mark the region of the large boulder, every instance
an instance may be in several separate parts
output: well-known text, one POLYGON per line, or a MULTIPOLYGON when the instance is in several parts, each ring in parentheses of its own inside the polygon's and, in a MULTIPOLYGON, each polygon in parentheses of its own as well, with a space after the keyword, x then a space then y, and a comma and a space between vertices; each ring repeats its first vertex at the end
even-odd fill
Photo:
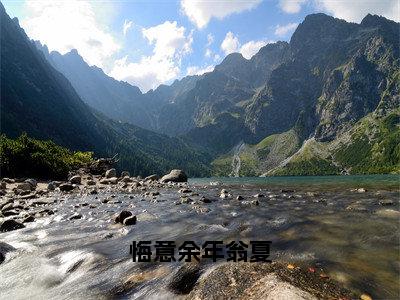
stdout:
POLYGON ((175 169, 170 172, 170 173, 163 176, 160 181, 165 183, 166 182, 187 182, 188 178, 184 171, 177 169, 175 169))
POLYGON ((37 186, 37 181, 34 179, 29 179, 25 180, 25 182, 30 184, 32 188, 32 190, 35 190, 37 186))
POLYGON ((116 177, 117 175, 116 169, 114 168, 107 170, 105 174, 105 177, 108 178, 116 177))

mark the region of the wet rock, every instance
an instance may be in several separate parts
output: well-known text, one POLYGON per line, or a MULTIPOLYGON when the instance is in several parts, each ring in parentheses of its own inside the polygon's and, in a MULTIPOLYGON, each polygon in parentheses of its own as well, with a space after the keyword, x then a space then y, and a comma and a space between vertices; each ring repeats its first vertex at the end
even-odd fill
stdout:
POLYGON ((192 264, 186 264, 181 267, 172 277, 171 281, 168 284, 168 289, 172 291, 173 293, 178 294, 189 294, 195 285, 201 274, 201 270, 198 265, 192 264))
POLYGON ((64 184, 60 184, 59 189, 60 187, 60 191, 66 192, 64 191, 70 191, 74 189, 74 186, 72 184, 68 183, 62 183, 64 184))
POLYGON ((20 229, 25 227, 23 224, 11 219, 10 219, 2 222, 0 226, 0 232, 6 232, 15 230, 20 229))
POLYGON ((157 191, 153 191, 152 193, 151 191, 149 195, 155 197, 153 196, 157 196, 161 194, 157 191))
POLYGON ((380 209, 375 212, 375 214, 382 217, 389 218, 399 219, 400 217, 400 212, 392 209, 380 209))
POLYGON ((125 183, 128 183, 134 181, 128 176, 126 176, 122 178, 121 181, 125 183))
POLYGON ((76 184, 80 185, 81 183, 81 176, 77 175, 73 176, 72 176, 69 181, 71 184, 76 184))
POLYGON ((194 201, 192 199, 187 197, 188 198, 184 197, 186 198, 182 198, 181 201, 182 204, 189 204, 190 203, 194 201))
POLYGON ((109 180, 105 178, 103 179, 102 179, 98 182, 101 184, 109 184, 109 180))
POLYGON ((236 197, 236 200, 244 200, 244 197, 243 197, 239 195, 239 196, 236 197))
POLYGON ((160 178, 159 177, 157 174, 153 174, 149 176, 148 176, 143 180, 145 181, 156 181, 160 178))
POLYGON ((259 205, 259 201, 257 200, 253 200, 252 199, 251 204, 254 205, 258 206, 259 205))
POLYGON ((294 190, 290 189, 281 189, 281 193, 294 193, 294 190))
POLYGON ((117 176, 116 169, 114 168, 107 170, 105 174, 105 177, 108 178, 116 177, 117 176))
POLYGON ((47 189, 47 190, 52 191, 54 191, 56 188, 56 186, 54 182, 50 182, 49 184, 48 182, 47 189))
POLYGON ((89 186, 93 186, 96 185, 96 182, 93 180, 89 180, 85 183, 89 186))
POLYGON ((175 169, 170 172, 170 173, 163 176, 160 181, 164 183, 169 182, 187 182, 188 177, 187 176, 184 171, 177 169, 175 169))
POLYGON ((137 217, 132 215, 133 216, 126 217, 123 221, 123 225, 127 226, 131 225, 135 225, 137 220, 137 217))
POLYGON ((186 188, 183 188, 177 191, 180 193, 191 193, 192 191, 191 190, 186 188))
POLYGON ((123 224, 123 221, 127 218, 133 215, 132 214, 132 213, 128 211, 122 210, 124 211, 121 211, 116 217, 115 215, 114 221, 115 223, 119 223, 123 224))
POLYGON ((37 181, 34 179, 29 179, 25 180, 25 182, 30 184, 31 186, 31 190, 35 190, 37 186, 37 181))
POLYGON ((362 212, 366 212, 368 211, 367 208, 362 205, 358 203, 353 203, 349 205, 346 207, 346 211, 347 210, 362 212))
POLYGON ((118 182, 118 178, 116 177, 112 177, 109 179, 109 183, 112 184, 117 184, 118 182))
POLYGON ((256 193, 253 197, 257 198, 261 198, 266 197, 262 194, 258 193, 257 195, 256 193))
POLYGON ((81 219, 82 217, 82 215, 78 213, 77 213, 73 214, 73 215, 69 217, 69 220, 81 219))
POLYGON ((7 178, 3 178, 3 181, 10 184, 15 183, 15 180, 13 179, 7 178))
POLYGON ((34 216, 30 215, 28 215, 28 216, 24 218, 22 222, 25 223, 34 222, 35 220, 34 216))
POLYGON ((390 206, 394 205, 394 202, 393 201, 389 199, 384 199, 386 200, 381 200, 379 201, 379 205, 384 206, 390 206))
POLYGON ((121 177, 130 177, 130 173, 127 171, 122 171, 121 173, 121 177))
POLYGON ((200 201, 204 203, 209 203, 213 202, 209 199, 203 196, 204 197, 201 197, 200 201))
POLYGON ((19 183, 16 188, 18 190, 25 191, 29 191, 29 192, 34 189, 32 187, 28 182, 22 182, 24 183, 19 183))
POLYGON ((4 211, 3 209, 2 213, 4 217, 19 215, 19 211, 15 210, 10 210, 4 211))

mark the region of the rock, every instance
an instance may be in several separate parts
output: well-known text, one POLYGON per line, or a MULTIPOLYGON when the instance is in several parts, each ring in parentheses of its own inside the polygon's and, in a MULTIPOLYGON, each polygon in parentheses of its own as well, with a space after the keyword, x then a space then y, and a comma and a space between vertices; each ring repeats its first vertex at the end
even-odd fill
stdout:
POLYGON ((398 219, 400 218, 400 212, 392 209, 380 209, 375 212, 376 215, 383 217, 398 219))
POLYGON ((47 189, 47 190, 52 191, 54 191, 56 187, 56 184, 54 182, 50 182, 49 184, 48 182, 47 189))
POLYGON ((114 222, 116 223, 120 223, 123 224, 123 221, 127 218, 133 215, 132 214, 132 213, 128 211, 124 211, 126 210, 122 211, 114 218, 114 222))
POLYGON ((132 215, 133 216, 126 217, 123 221, 123 225, 127 226, 131 225, 135 225, 137 220, 137 217, 132 215))
POLYGON ((80 185, 81 183, 81 176, 77 175, 73 176, 69 179, 69 181, 71 184, 76 184, 80 185))
POLYGON ((1 181, 0 184, 0 189, 4 190, 5 189, 7 188, 7 183, 5 181, 1 181))
POLYGON ((109 178, 109 183, 112 184, 117 184, 118 182, 118 178, 116 177, 113 177, 109 178))
POLYGON ((175 169, 170 171, 170 173, 163 176, 160 181, 164 183, 169 182, 187 182, 187 175, 181 170, 175 169))
POLYGON ((121 173, 121 177, 130 177, 130 173, 127 171, 122 171, 121 173))
POLYGON ((89 193, 89 194, 94 195, 94 194, 98 194, 98 193, 97 189, 92 189, 89 193))
POLYGON ((256 193, 253 197, 257 198, 261 198, 266 197, 262 194, 258 193, 257 195, 256 193))
POLYGON ((191 193, 192 191, 191 190, 186 188, 183 188, 178 191, 180 193, 191 193))
POLYGON ((290 189, 281 189, 281 193, 294 193, 294 190, 290 189))
POLYGON ((95 184, 97 183, 93 180, 89 180, 85 183, 89 186, 97 185, 95 184))
POLYGON ((346 210, 356 211, 363 212, 367 212, 367 208, 358 203, 353 203, 349 205, 346 208, 346 210))
POLYGON ((117 176, 116 169, 114 168, 107 170, 105 174, 105 177, 108 178, 116 177, 117 176))
POLYGON ((11 219, 10 219, 2 222, 0 226, 0 232, 6 232, 23 228, 25 227, 23 224, 11 219))
POLYGON ((157 196, 161 194, 157 191, 152 191, 152 193, 151 191, 149 195, 155 197, 153 196, 157 196))
POLYGON ((15 183, 15 180, 13 179, 7 178, 3 178, 3 181, 10 184, 15 183))
POLYGON ((379 201, 379 205, 384 206, 390 206, 394 205, 394 202, 393 201, 389 199, 387 199, 379 201))
POLYGON ((192 290, 195 285, 201 274, 201 270, 198 265, 192 264, 185 264, 173 275, 171 280, 168 284, 168 289, 170 289, 173 293, 178 294, 188 294, 192 290))
POLYGON ((32 189, 33 191, 33 188, 31 184, 27 182, 22 182, 24 183, 19 183, 16 188, 17 188, 17 190, 25 191, 29 191, 29 193, 32 189))
POLYGON ((200 200, 204 203, 211 203, 211 200, 203 196, 200 200))
POLYGON ((153 174, 149 176, 148 176, 143 180, 145 181, 156 181, 160 178, 159 177, 157 174, 153 174))
POLYGON ((239 195, 239 196, 236 197, 236 200, 244 200, 244 197, 243 197, 239 195))
POLYGON ((37 181, 34 179, 29 179, 25 180, 25 182, 30 184, 32 188, 31 190, 35 190, 37 186, 37 181))
POLYGON ((252 199, 251 204, 254 205, 258 206, 259 205, 259 201, 257 200, 253 200, 252 199))
POLYGON ((59 189, 60 187, 60 191, 70 191, 74 189, 73 185, 69 183, 62 183, 64 184, 60 184, 59 189))
POLYGON ((35 220, 34 216, 30 215, 29 215, 23 219, 23 223, 34 222, 35 220))
POLYGON ((181 201, 182 204, 188 204, 194 201, 190 198, 182 198, 181 201))
POLYGON ((122 178, 121 181, 127 183, 134 181, 128 176, 126 176, 122 178))
POLYGON ((365 193, 366 191, 366 189, 364 188, 359 188, 355 190, 359 193, 365 193))
POLYGON ((224 190, 222 190, 220 196, 220 198, 224 199, 232 197, 231 196, 231 194, 230 194, 224 190), (226 192, 223 192, 224 191, 226 192))
POLYGON ((19 215, 19 211, 15 210, 10 210, 4 211, 3 209, 2 213, 4 217, 19 215))
POLYGON ((101 184, 109 184, 109 180, 104 178, 105 179, 102 179, 98 182, 101 184))
POLYGON ((81 219, 82 217, 82 215, 78 213, 76 213, 72 215, 69 219, 70 220, 81 219))

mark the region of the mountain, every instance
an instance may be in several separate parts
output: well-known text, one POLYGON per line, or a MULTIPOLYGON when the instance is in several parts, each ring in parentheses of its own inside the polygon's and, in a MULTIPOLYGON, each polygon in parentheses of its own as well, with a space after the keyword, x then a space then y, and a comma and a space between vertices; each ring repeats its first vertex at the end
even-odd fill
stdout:
MULTIPOLYGON (((308 15, 295 31, 289 43, 283 42, 268 44, 250 59, 246 59, 239 53, 231 53, 211 72, 198 76, 189 76, 176 81, 170 86, 163 85, 144 94, 139 93, 137 88, 131 86, 123 102, 127 104, 122 114, 118 108, 113 116, 111 110, 102 108, 105 101, 111 102, 113 98, 108 96, 102 99, 95 94, 98 88, 89 89, 86 94, 78 87, 86 81, 71 82, 86 103, 117 120, 123 120, 171 136, 179 136, 192 145, 205 151, 214 157, 213 168, 215 174, 224 175, 230 174, 234 157, 242 158, 242 175, 283 174, 296 174, 290 163, 295 159, 303 161, 312 160, 313 164, 303 163, 304 174, 321 173, 324 165, 328 173, 371 172, 368 168, 351 167, 348 162, 335 158, 336 144, 350 150, 357 136, 348 134, 357 128, 366 128, 362 124, 369 120, 374 124, 382 124, 375 128, 384 136, 380 137, 365 133, 369 145, 380 144, 372 149, 378 149, 382 143, 395 144, 398 140, 398 126, 385 127, 386 117, 395 120, 400 106, 399 89, 399 23, 374 15, 367 15, 360 24, 351 23, 320 13, 308 15), (322 159, 317 154, 324 147, 324 153, 333 152, 322 159), (147 111, 137 116, 133 111, 147 111), (307 155, 299 155, 305 151, 307 155)), ((392 151, 391 163, 387 155, 374 170, 398 171, 398 152, 397 148, 392 151)), ((75 64, 67 63, 67 54, 58 58, 65 63, 51 63, 67 77, 78 77, 79 69, 63 70, 75 64)), ((103 73, 104 80, 114 82, 116 89, 129 84, 117 82, 103 73)), ((86 65, 85 69, 93 73, 97 69, 86 65)), ((93 86, 108 85, 99 81, 93 86)), ((368 155, 377 155, 371 149, 368 155)), ((85 78, 95 77, 88 74, 85 78)), ((50 56, 58 56, 52 52, 50 56)))
POLYGON ((255 136, 262 138, 255 143, 244 145, 241 153, 229 152, 214 161, 213 165, 215 174, 227 173, 235 156, 241 157, 242 175, 300 175, 377 173, 400 172, 400 129, 399 125, 400 105, 400 94, 399 49, 398 36, 400 24, 381 17, 367 15, 360 24, 349 23, 323 14, 308 15, 294 33, 289 44, 289 53, 286 60, 272 71, 269 78, 259 92, 254 95, 245 112, 246 125, 255 136))
MULTIPOLYGON (((208 171, 207 163, 208 157, 177 138, 170 138, 126 123, 118 122, 109 119, 100 113, 92 110, 83 102, 70 83, 64 76, 50 65, 42 53, 37 50, 36 45, 29 40, 25 33, 20 27, 17 19, 11 20, 5 11, 4 7, 0 4, 1 24, 1 133, 11 137, 15 137, 26 131, 30 136, 41 139, 50 139, 57 143, 75 150, 85 150, 94 151, 97 156, 109 156, 119 153, 119 167, 130 170, 134 174, 164 173, 173 168, 180 168, 184 169, 193 176, 206 175, 208 171)), ((134 88, 126 85, 125 88, 131 92, 135 92, 134 88)))

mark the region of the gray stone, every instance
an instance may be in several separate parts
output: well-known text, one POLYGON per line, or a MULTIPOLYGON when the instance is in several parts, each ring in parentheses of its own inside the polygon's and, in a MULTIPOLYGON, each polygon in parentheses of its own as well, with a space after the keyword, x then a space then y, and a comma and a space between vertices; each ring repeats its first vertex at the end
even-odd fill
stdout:
POLYGON ((59 189, 60 187, 60 191, 70 191, 74 189, 73 185, 69 183, 62 183, 64 184, 60 184, 59 189))
POLYGON ((24 181, 28 183, 31 185, 33 191, 34 190, 35 190, 37 186, 37 181, 34 179, 28 179, 24 181))
POLYGON ((27 182, 22 182, 24 183, 19 183, 16 188, 17 188, 17 190, 25 191, 29 191, 33 190, 32 185, 27 182))
POLYGON ((116 177, 117 176, 116 169, 114 168, 107 170, 105 174, 105 177, 108 178, 116 177))
POLYGON ((81 183, 81 176, 77 175, 73 176, 72 176, 69 181, 70 181, 71 184, 76 184, 80 185, 81 183))
POLYGON ((123 225, 127 226, 131 225, 135 225, 137 220, 137 217, 132 215, 133 216, 126 217, 123 221, 123 225))
POLYGON ((184 172, 184 171, 177 169, 175 169, 170 171, 170 173, 163 176, 160 181, 164 183, 169 182, 187 182, 188 177, 187 176, 184 172))
POLYGON ((23 228, 25 227, 23 224, 11 219, 10 219, 2 222, 0 226, 0 232, 6 232, 23 228))
POLYGON ((132 213, 128 211, 122 210, 124 211, 121 211, 116 217, 115 215, 114 221, 115 223, 119 223, 123 224, 123 221, 127 218, 133 215, 132 214, 132 213))

